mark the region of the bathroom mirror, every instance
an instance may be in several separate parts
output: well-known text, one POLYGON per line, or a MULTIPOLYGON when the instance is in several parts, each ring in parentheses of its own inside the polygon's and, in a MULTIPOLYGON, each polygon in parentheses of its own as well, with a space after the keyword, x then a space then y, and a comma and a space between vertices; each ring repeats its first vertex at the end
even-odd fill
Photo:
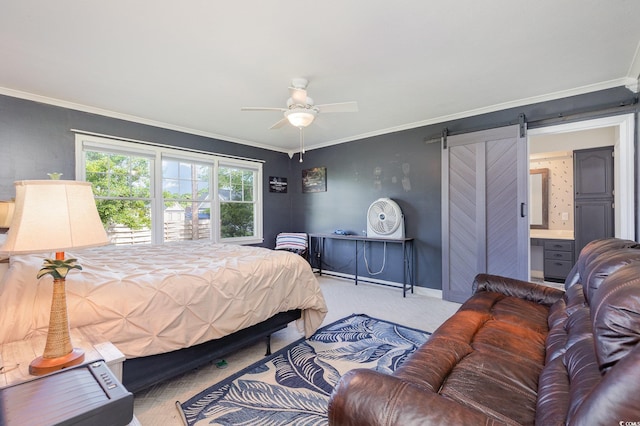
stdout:
POLYGON ((532 229, 548 229, 548 204, 549 200, 548 195, 548 171, 547 167, 542 169, 531 169, 530 172, 529 209, 530 227, 532 229))

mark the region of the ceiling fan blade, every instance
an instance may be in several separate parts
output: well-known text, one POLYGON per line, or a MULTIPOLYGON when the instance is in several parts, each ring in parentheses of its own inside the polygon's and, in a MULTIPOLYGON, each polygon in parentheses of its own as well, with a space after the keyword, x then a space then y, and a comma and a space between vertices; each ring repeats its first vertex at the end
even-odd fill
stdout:
POLYGON ((270 130, 277 129, 278 129, 289 123, 287 118, 285 117, 274 124, 269 128, 270 130))
POLYGON ((289 88, 290 92, 290 96, 294 102, 296 104, 305 105, 307 101, 307 93, 306 89, 302 88, 291 87, 289 88))
POLYGON ((358 106, 356 101, 350 101, 352 102, 347 102, 327 104, 317 105, 316 107, 319 111, 321 113, 348 112, 358 112, 358 106))
POLYGON ((278 111, 283 112, 287 110, 286 108, 268 107, 243 107, 242 106, 241 111, 278 111))

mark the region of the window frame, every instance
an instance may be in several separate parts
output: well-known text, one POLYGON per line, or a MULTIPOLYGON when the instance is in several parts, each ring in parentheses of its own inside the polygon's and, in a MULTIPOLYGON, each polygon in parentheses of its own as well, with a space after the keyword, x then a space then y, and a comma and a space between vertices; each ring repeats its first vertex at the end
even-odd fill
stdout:
MULTIPOLYGON (((188 163, 192 166, 205 166, 210 168, 208 183, 209 191, 214 193, 215 189, 212 185, 216 182, 212 175, 215 171, 214 163, 205 161, 188 156, 178 156, 173 153, 162 152, 161 157, 160 166, 159 170, 160 174, 158 181, 161 187, 159 193, 161 200, 160 204, 162 217, 164 218, 164 206, 166 201, 163 193, 165 176, 163 174, 163 161, 168 161, 183 162, 188 163)), ((212 214, 210 214, 210 226, 208 239, 214 240, 216 224, 212 214)), ((163 238, 163 242, 166 237, 164 236, 165 225, 164 220, 158 226, 158 231, 163 238)), ((212 195, 208 202, 211 206, 212 211, 214 207, 213 200, 213 195, 212 195)))
POLYGON ((220 168, 233 168, 251 171, 254 173, 253 186, 254 224, 254 233, 263 237, 262 202, 262 167, 261 163, 257 168, 254 162, 253 166, 245 161, 226 159, 219 159, 215 171, 215 201, 217 208, 215 209, 216 221, 218 225, 218 234, 220 241, 227 242, 235 242, 248 244, 253 237, 245 237, 221 238, 221 224, 220 211, 221 201, 219 195, 219 186, 218 177, 220 168))
POLYGON ((75 133, 76 181, 86 181, 86 151, 98 151, 119 153, 125 155, 137 155, 151 158, 152 163, 151 178, 151 214, 152 218, 151 233, 151 244, 162 244, 164 240, 164 220, 156 220, 164 217, 164 210, 162 164, 163 159, 172 160, 182 160, 200 164, 212 165, 212 171, 209 184, 212 189, 211 208, 211 241, 218 243, 259 244, 263 242, 263 196, 262 192, 263 182, 263 162, 258 160, 235 158, 222 155, 185 149, 181 149, 140 141, 127 141, 82 133, 75 133), (220 234, 220 198, 218 192, 218 175, 220 167, 230 167, 253 171, 254 175, 254 235, 246 237, 222 238, 220 234))

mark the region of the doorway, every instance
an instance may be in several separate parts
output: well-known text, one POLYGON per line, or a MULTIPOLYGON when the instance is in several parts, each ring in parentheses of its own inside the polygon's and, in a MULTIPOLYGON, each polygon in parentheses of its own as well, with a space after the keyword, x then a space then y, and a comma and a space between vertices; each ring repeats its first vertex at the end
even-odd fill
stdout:
MULTIPOLYGON (((543 152, 536 144, 536 140, 540 141, 546 136, 554 137, 557 151, 564 150, 568 155, 574 150, 597 147, 597 145, 584 146, 572 144, 571 140, 580 139, 575 137, 578 133, 587 131, 608 132, 611 136, 611 143, 606 142, 599 146, 614 145, 614 185, 616 189, 614 197, 615 209, 615 237, 635 240, 635 216, 634 207, 635 193, 634 134, 634 118, 633 114, 622 115, 532 129, 528 130, 529 149, 531 154, 543 152), (563 144, 558 142, 562 137, 566 137, 567 143, 563 144)), ((530 246, 529 258, 530 264, 529 271, 531 271, 532 256, 536 259, 536 253, 532 254, 530 246)), ((571 221, 570 227, 573 227, 573 217, 570 217, 571 221)), ((575 257, 580 254, 576 252, 575 257)))

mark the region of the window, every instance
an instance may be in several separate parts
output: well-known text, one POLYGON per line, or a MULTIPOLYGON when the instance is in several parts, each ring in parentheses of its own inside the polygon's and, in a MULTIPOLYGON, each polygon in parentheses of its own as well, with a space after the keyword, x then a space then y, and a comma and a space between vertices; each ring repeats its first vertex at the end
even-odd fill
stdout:
POLYGON ((213 165, 209 164, 201 164, 191 161, 176 159, 162 159, 162 190, 164 209, 163 219, 164 223, 164 241, 189 240, 205 239, 211 238, 211 181, 213 165))
POLYGON ((85 152, 84 160, 86 173, 85 179, 92 184, 100 217, 111 240, 118 244, 135 244, 151 242, 151 218, 152 198, 151 181, 152 159, 135 155, 91 150, 85 152))
POLYGON ((221 166, 218 170, 218 190, 220 210, 220 230, 221 238, 240 238, 253 236, 256 228, 255 223, 255 216, 256 204, 254 195, 255 181, 255 171, 234 167, 227 167, 221 166))
POLYGON ((81 134, 76 134, 76 175, 78 180, 85 180, 92 183, 100 216, 111 240, 116 244, 131 244, 160 243, 169 241, 207 239, 223 242, 254 243, 262 242, 262 164, 256 161, 233 159, 211 154, 192 152, 157 146, 146 143, 134 143, 81 134))

